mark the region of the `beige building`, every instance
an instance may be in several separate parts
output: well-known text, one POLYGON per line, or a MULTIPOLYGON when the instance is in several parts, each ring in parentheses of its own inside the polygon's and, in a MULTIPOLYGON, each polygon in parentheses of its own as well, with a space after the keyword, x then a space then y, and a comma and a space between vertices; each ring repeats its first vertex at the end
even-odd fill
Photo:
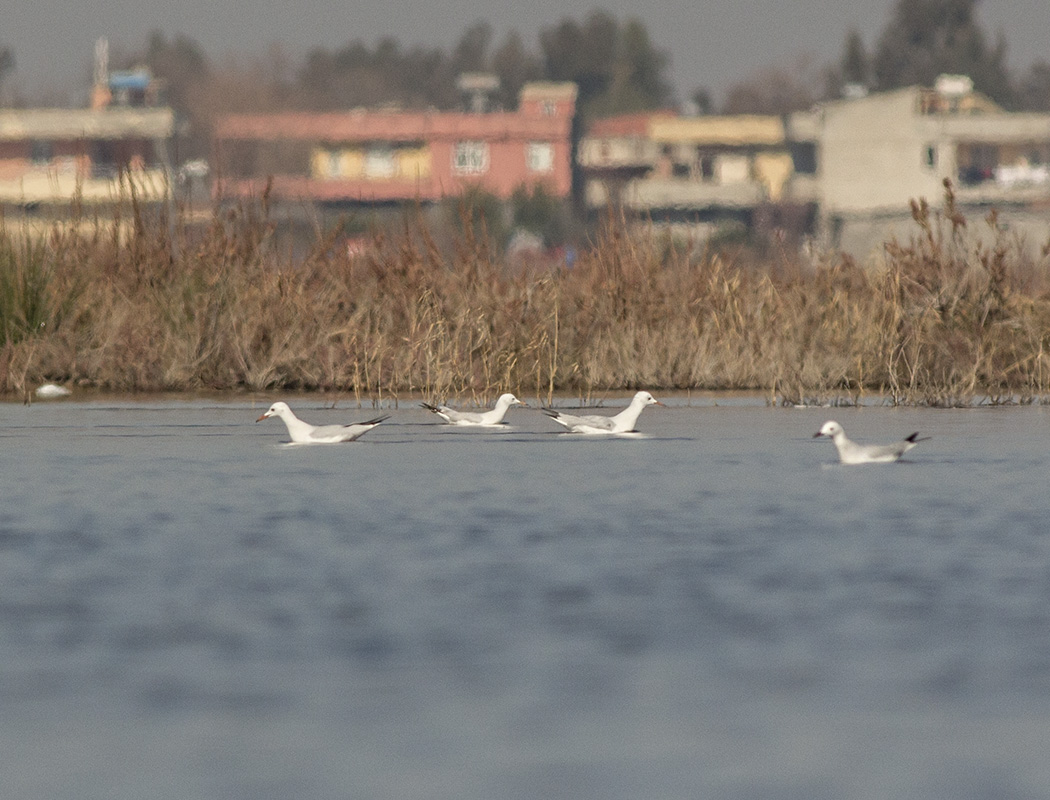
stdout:
POLYGON ((157 84, 147 69, 111 73, 108 68, 108 45, 101 39, 96 46, 95 81, 92 88, 91 108, 73 109, 54 108, 0 109, 0 205, 49 213, 67 212, 73 202, 89 205, 112 204, 134 197, 140 204, 166 200, 171 189, 169 154, 175 130, 173 109, 157 105, 157 84))
POLYGON ((829 244, 865 257, 891 237, 906 238, 915 232, 910 213, 910 201, 923 198, 935 209, 943 204, 945 178, 952 182, 959 207, 966 216, 981 219, 994 207, 1002 221, 1034 245, 1045 241, 1050 233, 1050 114, 1006 112, 974 90, 968 78, 943 75, 934 88, 914 87, 825 103, 812 111, 793 115, 787 124, 790 138, 813 143, 817 165, 814 188, 819 206, 819 229, 829 244))
POLYGON ((174 123, 172 110, 163 108, 108 108, 104 109, 33 109, 0 111, 0 204, 28 207, 67 205, 75 198, 84 204, 111 203, 130 196, 132 189, 141 202, 162 200, 167 194, 167 143, 173 133, 174 123))
POLYGON ((801 179, 802 194, 797 193, 792 181, 797 169, 783 118, 771 115, 749 115, 682 117, 667 112, 613 118, 596 122, 581 142, 578 159, 583 176, 586 205, 594 211, 611 205, 640 218, 668 226, 698 239, 713 235, 730 221, 752 228, 763 220, 776 226, 777 209, 801 207, 804 227, 812 189, 801 179))
POLYGON ((866 259, 892 237, 906 238, 916 233, 909 203, 922 197, 935 209, 943 203, 945 178, 952 182, 960 210, 979 221, 994 207, 1001 221, 1035 248, 1050 239, 1050 114, 1006 112, 973 89, 968 77, 943 75, 933 88, 915 87, 828 102, 788 117, 751 115, 683 117, 667 113, 622 117, 596 122, 581 142, 578 157, 588 206, 593 210, 608 206, 700 236, 714 234, 727 219, 764 230, 783 229, 866 259))

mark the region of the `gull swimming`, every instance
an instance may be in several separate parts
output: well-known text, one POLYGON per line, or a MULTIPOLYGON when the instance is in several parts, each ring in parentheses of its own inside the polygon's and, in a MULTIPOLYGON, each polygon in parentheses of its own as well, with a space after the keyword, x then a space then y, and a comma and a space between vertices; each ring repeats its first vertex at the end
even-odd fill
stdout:
POLYGON ((504 393, 497 400, 494 408, 485 412, 467 412, 455 410, 445 405, 434 405, 424 402, 419 405, 443 418, 452 425, 463 426, 476 426, 493 427, 505 424, 504 419, 506 413, 511 406, 516 405, 527 406, 510 393, 504 393))
POLYGON ((832 439, 837 449, 841 463, 849 465, 868 463, 887 463, 896 461, 919 442, 931 437, 918 438, 918 432, 913 433, 901 441, 886 445, 865 445, 854 442, 847 437, 841 425, 834 421, 827 421, 813 437, 825 436, 832 439))
POLYGON ((333 425, 315 426, 298 418, 286 403, 279 401, 272 404, 270 408, 255 421, 258 422, 277 415, 285 424, 293 444, 329 444, 353 441, 388 418, 388 414, 367 421, 345 425, 333 425))
POLYGON ((599 433, 605 434, 610 433, 614 434, 634 432, 636 423, 643 409, 649 405, 665 406, 657 401, 648 391, 638 391, 627 408, 612 416, 588 415, 572 415, 550 408, 545 408, 541 410, 559 424, 565 427, 571 432, 592 434, 599 433))

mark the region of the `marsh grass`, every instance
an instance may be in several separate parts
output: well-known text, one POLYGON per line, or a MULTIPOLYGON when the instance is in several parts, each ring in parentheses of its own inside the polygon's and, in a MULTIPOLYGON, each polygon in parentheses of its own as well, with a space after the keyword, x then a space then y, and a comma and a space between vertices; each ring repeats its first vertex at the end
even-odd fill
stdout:
POLYGON ((948 184, 943 209, 914 204, 915 233, 909 240, 887 242, 883 265, 863 267, 841 254, 807 266, 782 253, 759 261, 742 250, 698 254, 660 244, 659 237, 628 236, 626 227, 609 220, 570 267, 548 261, 509 264, 494 250, 487 232, 468 225, 453 248, 443 248, 411 213, 398 231, 376 232, 367 253, 348 253, 339 230, 320 235, 304 255, 282 245, 264 193, 259 202, 215 211, 205 226, 169 222, 131 203, 110 219, 80 219, 39 232, 0 227, 0 390, 18 396, 44 380, 121 392, 190 390, 313 391, 395 402, 403 394, 481 403, 506 389, 548 400, 554 392, 573 392, 585 400, 628 389, 745 389, 766 391, 770 403, 856 404, 871 401, 944 406, 988 402, 1038 402, 1050 394, 1050 309, 1046 255, 1034 257, 991 216, 981 222, 962 219, 948 184))

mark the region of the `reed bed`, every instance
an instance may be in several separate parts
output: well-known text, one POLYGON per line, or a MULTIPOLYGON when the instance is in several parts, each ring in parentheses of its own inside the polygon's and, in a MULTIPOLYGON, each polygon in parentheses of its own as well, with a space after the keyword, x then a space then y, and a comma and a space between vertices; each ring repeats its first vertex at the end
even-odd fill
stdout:
POLYGON ((376 233, 369 252, 349 254, 339 232, 323 235, 301 256, 280 245, 266 202, 216 210, 204 229, 152 217, 133 203, 110 219, 52 225, 45 233, 28 232, 9 223, 0 228, 0 392, 21 398, 45 380, 115 392, 223 390, 325 392, 396 401, 401 394, 484 403, 505 389, 546 400, 557 391, 588 397, 633 388, 763 390, 771 403, 858 403, 873 399, 902 404, 960 405, 978 402, 1037 402, 1050 395, 1050 302, 1047 249, 1034 257, 990 216, 987 220, 963 220, 948 184, 943 209, 914 204, 915 236, 886 244, 883 263, 865 266, 834 253, 815 265, 777 254, 764 260, 739 252, 684 252, 609 222, 570 267, 550 262, 510 263, 469 227, 451 252, 438 246, 425 226, 406 216, 402 231, 376 233))

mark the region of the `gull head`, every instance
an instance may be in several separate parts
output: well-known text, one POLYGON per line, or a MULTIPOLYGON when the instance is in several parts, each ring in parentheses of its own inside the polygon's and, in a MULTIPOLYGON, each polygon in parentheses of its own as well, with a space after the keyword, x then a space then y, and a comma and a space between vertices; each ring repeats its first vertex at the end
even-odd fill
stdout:
POLYGON ((497 400, 497 405, 505 405, 509 407, 514 405, 527 406, 524 402, 519 400, 513 393, 503 393, 497 400))
POLYGON ((282 401, 279 401, 272 404, 270 408, 259 417, 256 422, 275 416, 283 417, 285 413, 290 413, 290 407, 282 401))
POLYGON ((646 405, 655 405, 664 406, 664 404, 656 399, 647 391, 638 391, 635 396, 635 400, 643 402, 646 405))
POLYGON ((827 421, 818 432, 813 435, 813 438, 824 436, 826 436, 833 439, 839 435, 844 434, 844 430, 841 425, 834 421, 827 421))

